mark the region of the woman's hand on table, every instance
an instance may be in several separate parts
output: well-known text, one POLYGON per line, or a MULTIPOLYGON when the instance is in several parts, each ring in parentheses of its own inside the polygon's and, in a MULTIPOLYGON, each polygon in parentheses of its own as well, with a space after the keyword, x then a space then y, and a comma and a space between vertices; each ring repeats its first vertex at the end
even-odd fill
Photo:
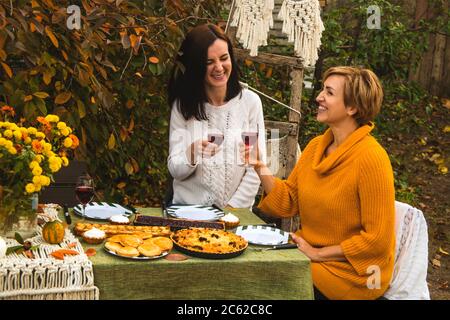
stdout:
POLYGON ((348 260, 345 257, 341 247, 338 245, 324 247, 320 248, 316 248, 309 244, 306 240, 299 236, 294 233, 290 233, 291 237, 296 244, 299 250, 304 254, 313 262, 339 261, 344 261, 348 260))

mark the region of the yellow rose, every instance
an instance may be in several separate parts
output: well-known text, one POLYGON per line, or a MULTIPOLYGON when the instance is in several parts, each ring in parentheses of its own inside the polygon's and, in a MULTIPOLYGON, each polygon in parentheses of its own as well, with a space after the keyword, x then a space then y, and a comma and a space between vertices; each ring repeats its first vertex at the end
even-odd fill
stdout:
POLYGON ((41 163, 44 158, 42 155, 36 155, 34 159, 34 161, 39 162, 37 163, 41 163))
POLYGON ((34 176, 38 176, 42 174, 42 169, 39 165, 37 166, 36 166, 32 169, 32 173, 34 176))
POLYGON ((37 131, 38 132, 36 128, 32 127, 31 127, 27 128, 27 130, 28 134, 32 135, 36 135, 37 131))
POLYGON ((62 131, 60 131, 63 136, 68 136, 70 133, 70 129, 67 127, 64 128, 60 130, 62 131))
POLYGON ((61 130, 67 127, 66 123, 64 122, 59 122, 57 123, 57 127, 60 131, 61 130))
POLYGON ((32 140, 30 137, 26 137, 24 141, 25 144, 31 144, 32 140))
POLYGON ((36 193, 37 191, 38 193, 41 189, 41 185, 39 183, 38 185, 34 185, 36 193))
POLYGON ((60 170, 61 166, 60 164, 54 163, 49 165, 50 169, 52 172, 56 172, 60 170))
POLYGON ((45 119, 46 121, 51 122, 59 122, 59 117, 55 115, 50 114, 46 116, 45 119))
MULTIPOLYGON (((36 161, 34 160, 30 162, 29 167, 30 169, 34 169, 34 167, 39 166, 39 161, 36 161)), ((36 156, 35 160, 37 158, 36 156)))
POLYGON ((19 130, 17 130, 13 132, 13 134, 16 139, 16 140, 20 140, 22 137, 22 132, 19 130))
POLYGON ((4 144, 5 148, 9 149, 13 147, 13 145, 12 141, 8 140, 6 140, 5 145, 4 144))
POLYGON ((68 137, 69 138, 65 138, 64 141, 64 147, 69 148, 71 147, 73 143, 72 139, 68 137))
POLYGON ((38 185, 42 184, 41 181, 41 177, 43 176, 39 175, 37 175, 33 177, 32 181, 34 185, 38 185))
POLYGON ((0 146, 5 146, 7 141, 5 138, 0 138, 0 146))
POLYGON ((37 132, 35 136, 37 137, 35 138, 42 138, 42 139, 46 137, 44 133, 42 132, 37 132))
POLYGON ((32 193, 36 191, 35 188, 35 187, 32 183, 28 183, 25 188, 26 192, 28 193, 32 193))
POLYGON ((62 158, 61 156, 62 164, 65 168, 66 167, 68 166, 69 162, 68 158, 64 156, 62 158))
POLYGON ((13 136, 13 132, 9 129, 8 129, 4 131, 4 136, 8 138, 11 138, 13 136))
POLYGON ((46 176, 42 175, 40 177, 40 184, 43 186, 48 186, 50 183, 50 178, 46 176))
POLYGON ((8 152, 13 155, 17 154, 17 150, 13 147, 12 147, 8 149, 8 152))
POLYGON ((44 151, 44 152, 48 152, 52 150, 52 145, 49 143, 44 143, 43 147, 44 151))

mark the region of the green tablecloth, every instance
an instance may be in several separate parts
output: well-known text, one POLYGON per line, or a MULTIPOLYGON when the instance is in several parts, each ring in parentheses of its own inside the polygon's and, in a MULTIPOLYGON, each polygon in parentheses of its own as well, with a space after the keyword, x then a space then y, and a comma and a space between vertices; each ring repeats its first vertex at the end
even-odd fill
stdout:
MULTIPOLYGON (((97 250, 97 254, 89 259, 93 262, 94 282, 100 291, 100 299, 246 299, 275 299, 282 300, 295 299, 304 300, 313 298, 312 282, 309 259, 296 249, 272 250, 263 251, 255 249, 262 247, 250 245, 241 256, 230 259, 216 260, 191 257, 184 261, 169 261, 164 259, 137 261, 110 255, 103 250, 101 245, 89 245, 81 241, 85 249, 93 247, 97 250)), ((264 223, 259 218, 248 210, 237 210, 232 212, 239 217, 243 225, 264 223)), ((139 213, 153 215, 160 215, 160 208, 140 208, 139 213)))

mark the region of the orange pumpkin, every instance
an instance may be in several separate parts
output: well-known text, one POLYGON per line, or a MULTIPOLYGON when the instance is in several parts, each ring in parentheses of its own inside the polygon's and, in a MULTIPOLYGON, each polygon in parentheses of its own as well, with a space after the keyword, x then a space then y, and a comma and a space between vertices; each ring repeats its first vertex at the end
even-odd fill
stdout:
POLYGON ((46 223, 43 228, 42 231, 42 238, 47 242, 51 244, 58 244, 62 242, 64 238, 65 231, 65 227, 64 224, 56 220, 55 221, 51 221, 46 223))

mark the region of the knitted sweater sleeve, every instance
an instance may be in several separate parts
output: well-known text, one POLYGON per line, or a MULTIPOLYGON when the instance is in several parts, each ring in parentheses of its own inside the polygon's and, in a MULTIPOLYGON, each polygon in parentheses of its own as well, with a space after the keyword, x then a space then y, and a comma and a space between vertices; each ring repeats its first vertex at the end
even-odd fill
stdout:
MULTIPOLYGON (((260 179, 254 169, 249 166, 246 170, 239 186, 228 202, 229 205, 235 208, 249 208, 253 205, 255 197, 258 191, 260 183, 260 179)), ((265 128, 262 104, 258 96, 252 93, 251 94, 247 103, 251 106, 249 117, 250 124, 258 123, 258 139, 259 157, 266 163, 266 149, 265 128)))
POLYGON ((169 142, 168 169, 173 178, 179 180, 183 180, 187 178, 196 170, 197 164, 192 165, 186 155, 186 151, 192 142, 191 134, 187 131, 186 121, 176 106, 174 105, 171 112, 169 142))
POLYGON ((395 243, 395 194, 393 176, 393 171, 387 154, 381 146, 374 146, 365 152, 361 157, 359 161, 359 171, 358 192, 360 201, 361 219, 362 230, 350 238, 343 241, 340 245, 346 258, 355 269, 359 275, 366 275, 369 271, 369 267, 385 265, 387 257, 391 256, 395 243))
POLYGON ((279 217, 291 217, 298 214, 298 184, 297 179, 300 160, 299 161, 286 181, 275 177, 275 185, 271 192, 262 198, 258 207, 264 212, 279 217))

